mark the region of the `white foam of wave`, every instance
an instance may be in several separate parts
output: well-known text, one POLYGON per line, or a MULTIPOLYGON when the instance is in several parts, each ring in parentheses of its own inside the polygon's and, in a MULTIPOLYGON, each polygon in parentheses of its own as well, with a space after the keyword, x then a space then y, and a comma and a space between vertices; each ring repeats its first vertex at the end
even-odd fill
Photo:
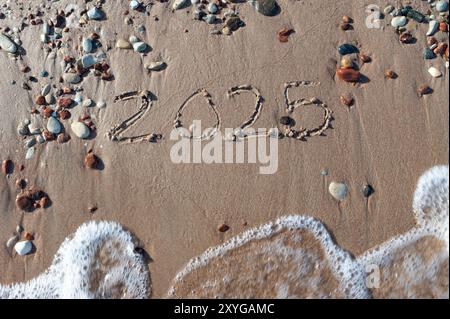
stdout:
MULTIPOLYGON (((365 285, 365 273, 363 268, 354 259, 351 255, 335 244, 329 233, 323 224, 314 218, 302 216, 287 216, 270 223, 257 228, 251 229, 219 246, 211 248, 201 255, 191 260, 176 276, 175 281, 175 285, 170 288, 168 294, 169 297, 176 296, 176 284, 182 282, 184 277, 200 267, 207 267, 210 262, 216 258, 224 256, 228 252, 238 248, 250 242, 269 238, 285 230, 307 230, 314 236, 321 245, 327 260, 335 277, 339 283, 339 290, 345 293, 348 298, 365 298, 369 297, 369 292, 365 285)), ((280 296, 286 297, 286 289, 279 287, 280 291, 280 296)), ((279 247, 279 243, 274 243, 278 253, 280 249, 289 249, 286 247, 279 247)), ((290 254, 305 253, 293 250, 289 250, 290 254)), ((252 276, 246 273, 241 276, 252 276)), ((300 255, 298 260, 302 260, 300 255)), ((219 276, 224 276, 224 274, 219 274, 219 276)), ((268 250, 266 253, 272 253, 268 250)), ((268 290, 273 287, 267 287, 268 290)))
POLYGON ((22 299, 27 298, 43 298, 47 299, 62 298, 148 298, 151 292, 150 283, 150 276, 143 256, 135 251, 135 241, 131 234, 119 224, 112 222, 89 222, 79 227, 75 234, 63 242, 54 259, 53 263, 45 273, 25 283, 20 283, 8 286, 0 285, 0 298, 22 299))

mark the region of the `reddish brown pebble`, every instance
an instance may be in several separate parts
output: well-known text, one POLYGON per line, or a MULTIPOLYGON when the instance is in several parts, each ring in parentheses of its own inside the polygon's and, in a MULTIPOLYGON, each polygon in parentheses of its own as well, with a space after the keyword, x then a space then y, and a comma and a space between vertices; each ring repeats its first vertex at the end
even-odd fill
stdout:
POLYGON ((30 196, 26 195, 19 195, 16 199, 16 205, 19 209, 23 211, 29 210, 34 207, 33 206, 34 202, 30 196))
POLYGON ((39 201, 39 203, 40 207, 44 208, 44 209, 48 207, 50 202, 50 200, 48 196, 43 196, 39 201))
POLYGON ((348 93, 346 94, 341 95, 340 100, 343 105, 349 107, 353 105, 354 101, 354 100, 351 94, 348 93))
POLYGON ((91 152, 86 155, 84 163, 87 168, 94 169, 98 168, 99 160, 99 158, 92 152, 91 152))
POLYGON ((53 110, 51 108, 45 107, 42 112, 43 113, 43 117, 46 118, 50 118, 52 116, 53 112, 53 110))
POLYGON ((291 34, 295 32, 293 29, 289 28, 282 28, 278 33, 278 37, 279 41, 283 43, 288 42, 288 39, 291 34))
POLYGON ((433 37, 429 37, 427 40, 428 46, 431 46, 429 47, 433 46, 433 45, 438 43, 438 40, 437 39, 433 37))
POLYGON ((399 38, 400 42, 405 43, 403 44, 407 44, 412 43, 413 39, 413 37, 411 33, 407 32, 403 33, 402 33, 399 38))
POLYGON ((426 95, 431 93, 432 91, 432 89, 427 85, 423 85, 419 87, 418 92, 421 95, 426 95))
POLYGON ((69 135, 65 133, 62 133, 58 135, 57 139, 58 143, 62 144, 66 143, 71 140, 70 135, 69 135))
POLYGON ((14 166, 12 161, 10 160, 4 160, 2 164, 2 171, 4 175, 8 175, 12 173, 13 167, 14 166))
POLYGON ((364 63, 370 63, 371 61, 371 57, 369 55, 365 54, 361 54, 360 56, 360 60, 364 63))
POLYGON ((340 30, 346 31, 350 29, 351 25, 348 23, 342 23, 340 27, 342 29, 340 30))
POLYGON ((71 106, 73 102, 74 101, 70 98, 61 98, 58 102, 58 104, 60 107, 67 108, 71 106))
POLYGON ((223 233, 228 231, 230 228, 228 225, 224 224, 220 225, 222 226, 219 226, 218 230, 223 233))
POLYGON ((72 93, 72 89, 68 87, 64 87, 62 90, 64 94, 71 94, 72 93))
POLYGON ((90 206, 88 209, 90 213, 93 213, 97 211, 99 209, 95 206, 90 206))
POLYGON ((339 69, 336 71, 336 75, 342 80, 347 82, 351 82, 356 83, 354 82, 359 82, 361 78, 361 74, 359 71, 352 69, 339 69))
POLYGON ((70 118, 71 116, 71 115, 70 111, 66 110, 63 110, 59 112, 59 116, 62 120, 66 120, 70 118))
POLYGON ((448 31, 448 27, 447 23, 443 22, 441 22, 439 28, 441 32, 443 32, 447 33, 448 31))
POLYGON ((54 141, 55 139, 55 135, 52 133, 46 130, 46 131, 43 132, 44 139, 47 141, 54 141))
POLYGON ((45 97, 43 96, 38 96, 36 99, 36 104, 41 106, 46 104, 45 97))
POLYGON ((16 187, 20 189, 24 189, 26 186, 26 181, 23 179, 18 179, 16 182, 16 187))
POLYGON ((385 77, 391 79, 395 79, 399 76, 392 70, 387 70, 385 74, 385 77))
POLYGON ((434 52, 435 54, 443 56, 445 54, 446 50, 448 47, 447 43, 441 43, 435 48, 434 52))
POLYGON ((352 23, 352 18, 348 16, 344 16, 342 20, 344 24, 345 23, 348 24, 352 23))
POLYGON ((27 232, 26 234, 25 232, 24 239, 30 241, 34 240, 34 235, 31 233, 27 232))

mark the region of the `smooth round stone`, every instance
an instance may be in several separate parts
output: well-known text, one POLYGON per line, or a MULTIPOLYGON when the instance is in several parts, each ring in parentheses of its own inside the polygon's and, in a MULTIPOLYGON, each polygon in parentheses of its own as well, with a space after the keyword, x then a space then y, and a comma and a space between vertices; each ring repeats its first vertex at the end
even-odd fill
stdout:
POLYGON ((176 10, 182 9, 188 5, 189 1, 187 0, 175 0, 172 6, 173 9, 176 10))
POLYGON ((24 122, 20 122, 18 125, 17 130, 18 134, 23 136, 27 136, 30 132, 28 128, 28 124, 27 124, 24 122))
POLYGON ((81 78, 78 74, 70 73, 65 73, 63 77, 64 81, 71 84, 77 84, 81 82, 81 78))
POLYGON ((140 41, 136 36, 132 35, 129 37, 129 42, 132 44, 134 44, 138 42, 140 42, 140 41))
POLYGON ((352 54, 359 53, 359 49, 353 45, 349 44, 342 44, 338 49, 339 54, 342 55, 347 55, 352 54))
POLYGON ((32 148, 28 148, 27 153, 26 151, 25 159, 28 160, 32 159, 34 157, 35 149, 34 147, 30 147, 32 148))
POLYGON ((329 186, 329 191, 330 193, 336 200, 341 201, 345 199, 348 195, 348 188, 346 184, 334 182, 331 182, 329 186))
POLYGON ((407 18, 404 16, 397 16, 399 17, 394 17, 391 22, 391 25, 395 28, 400 28, 406 26, 408 22, 407 18))
POLYGON ((435 53, 429 48, 425 48, 423 53, 424 59, 429 60, 433 59, 437 57, 435 53))
POLYGON ((144 53, 147 49, 148 45, 144 42, 137 42, 133 44, 133 48, 135 52, 142 53, 144 53))
POLYGON ((119 39, 116 44, 116 47, 120 49, 131 49, 132 47, 131 43, 123 39, 119 39))
POLYGON ((391 5, 388 5, 386 8, 385 6, 384 13, 387 15, 394 11, 395 8, 391 5))
POLYGON ((426 34, 428 36, 433 36, 439 29, 439 25, 440 25, 439 21, 435 20, 433 20, 429 22, 429 25, 428 30, 426 34))
POLYGON ((95 65, 98 61, 96 57, 92 55, 88 54, 89 55, 84 55, 81 59, 81 63, 84 68, 89 68, 95 65))
POLYGON ((51 26, 48 23, 44 23, 43 26, 42 30, 43 34, 47 35, 51 35, 49 34, 53 31, 52 30, 51 26))
POLYGON ((272 16, 276 14, 278 7, 278 3, 274 0, 252 0, 251 2, 258 12, 266 16, 272 16))
POLYGON ((87 99, 83 101, 82 106, 85 107, 91 107, 93 105, 93 101, 91 99, 87 99))
POLYGON ((94 47, 93 43, 91 39, 85 38, 82 42, 82 46, 85 53, 90 53, 92 52, 94 47))
POLYGON ((28 148, 33 147, 36 143, 36 139, 34 138, 32 138, 25 141, 25 146, 28 148))
POLYGON ((48 84, 44 86, 41 91, 41 95, 44 96, 48 95, 49 94, 51 89, 51 85, 49 84, 48 84))
POLYGON ((130 3, 130 8, 133 10, 137 10, 141 5, 139 1, 133 0, 130 3))
POLYGON ((33 244, 30 242, 32 241, 20 241, 15 244, 14 248, 17 253, 18 254, 22 256, 25 255, 29 254, 32 250, 33 248, 33 244))
POLYGON ((436 4, 436 10, 439 12, 445 12, 449 10, 449 3, 446 1, 438 1, 436 4))
POLYGON ((210 3, 209 4, 207 8, 208 10, 211 14, 216 14, 219 10, 216 4, 212 2, 210 3))
POLYGON ((47 123, 47 130, 52 133, 54 134, 58 134, 61 133, 62 129, 62 125, 56 118, 52 117, 50 117, 47 123))
POLYGON ((34 135, 35 134, 40 134, 41 132, 41 128, 34 123, 30 123, 28 126, 28 131, 29 129, 30 134, 34 135))
POLYGON ((91 20, 98 20, 102 19, 103 15, 103 13, 99 8, 95 7, 91 9, 87 12, 88 19, 89 18, 91 20))
POLYGON ((363 192, 364 197, 368 198, 369 197, 373 194, 374 194, 375 191, 371 185, 365 185, 363 188, 362 192, 363 192))
POLYGON ((150 71, 159 71, 163 70, 166 66, 166 63, 162 61, 155 61, 157 62, 152 62, 148 64, 145 65, 145 68, 150 71))
POLYGON ((74 134, 78 137, 82 139, 85 139, 89 137, 90 135, 90 130, 88 126, 81 122, 73 122, 71 125, 71 129, 74 134))
POLYGON ((5 51, 12 54, 16 53, 18 50, 18 48, 16 44, 8 37, 7 36, 0 32, 0 48, 5 51))
POLYGON ((97 107, 101 109, 106 107, 106 102, 101 100, 101 102, 100 100, 97 104, 96 103, 97 107))
POLYGON ((441 70, 440 72, 436 67, 430 67, 428 71, 431 76, 435 78, 438 78, 442 76, 441 70))
POLYGON ((216 16, 212 14, 208 14, 202 19, 205 19, 203 20, 209 24, 212 24, 216 22, 216 16))
POLYGON ((55 99, 53 95, 51 94, 49 94, 45 96, 45 100, 47 104, 51 105, 55 103, 55 99))

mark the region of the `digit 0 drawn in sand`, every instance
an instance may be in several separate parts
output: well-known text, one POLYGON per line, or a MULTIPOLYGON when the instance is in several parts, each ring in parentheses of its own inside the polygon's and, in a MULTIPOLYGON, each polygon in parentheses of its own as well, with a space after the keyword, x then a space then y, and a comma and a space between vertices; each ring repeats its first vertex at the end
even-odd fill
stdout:
POLYGON ((127 101, 133 99, 141 99, 141 105, 139 108, 138 112, 134 113, 133 115, 117 125, 113 126, 107 134, 111 141, 122 142, 134 143, 139 142, 156 142, 163 137, 161 134, 151 133, 134 136, 126 137, 122 134, 138 123, 150 110, 153 104, 151 94, 147 89, 142 91, 136 91, 126 92, 122 94, 115 97, 114 102, 115 103, 123 101, 127 101))
POLYGON ((178 130, 181 137, 192 139, 208 140, 209 139, 216 135, 220 128, 221 122, 220 116, 211 97, 211 95, 205 88, 201 88, 191 94, 182 104, 177 113, 176 117, 174 121, 174 128, 178 130), (179 129, 184 127, 181 120, 183 113, 187 106, 196 96, 200 95, 204 97, 208 105, 212 110, 216 118, 216 122, 212 128, 207 132, 202 133, 200 136, 194 136, 192 131, 194 130, 193 126, 189 128, 190 133, 189 135, 185 134, 185 130, 179 129))
POLYGON ((245 131, 254 125, 258 119, 261 113, 263 105, 264 100, 259 90, 253 86, 249 84, 233 87, 226 93, 229 98, 236 96, 243 92, 249 92, 255 94, 255 108, 252 114, 240 127, 236 129, 231 137, 232 140, 249 138, 250 137, 257 137, 261 135, 268 135, 268 133, 261 134, 255 131, 245 131))
POLYGON ((321 125, 315 128, 311 129, 304 128, 302 127, 298 130, 294 129, 291 125, 284 125, 284 132, 285 136, 298 139, 299 140, 306 140, 310 137, 323 135, 324 131, 331 127, 331 122, 333 119, 332 112, 325 103, 321 102, 318 98, 314 97, 309 99, 303 98, 297 99, 292 101, 289 97, 289 91, 291 88, 302 87, 315 87, 320 85, 320 82, 302 81, 294 81, 285 83, 284 88, 284 94, 286 106, 286 113, 291 114, 299 107, 313 105, 323 109, 324 113, 323 121, 321 125))

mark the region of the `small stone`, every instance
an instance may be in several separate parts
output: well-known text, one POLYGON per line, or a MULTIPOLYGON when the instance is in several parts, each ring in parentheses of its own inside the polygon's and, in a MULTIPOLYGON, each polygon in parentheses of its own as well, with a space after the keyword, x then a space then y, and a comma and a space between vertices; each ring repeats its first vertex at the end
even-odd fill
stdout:
POLYGON ((207 7, 207 10, 212 14, 216 14, 219 10, 219 9, 215 3, 214 2, 210 2, 207 7))
POLYGON ((365 185, 363 188, 362 192, 363 192, 364 197, 368 198, 369 197, 375 192, 375 191, 371 185, 365 185))
POLYGON ((189 2, 189 0, 175 0, 172 6, 173 10, 177 10, 182 9, 188 6, 189 2))
POLYGON ((395 79, 399 76, 392 70, 387 70, 385 73, 385 77, 389 79, 395 79))
POLYGON ((141 3, 139 1, 133 0, 130 3, 130 7, 132 10, 136 10, 140 8, 139 7, 141 6, 141 3))
POLYGON ((82 139, 87 139, 90 135, 90 130, 88 126, 81 122, 73 122, 71 126, 71 129, 76 136, 82 139))
POLYGON ((352 54, 359 53, 359 49, 353 45, 349 44, 342 44, 338 49, 339 54, 342 55, 347 55, 352 54))
POLYGON ((25 188, 27 184, 25 180, 23 179, 18 179, 16 182, 16 187, 19 189, 23 189, 25 188))
POLYGON ((88 168, 93 169, 97 169, 99 165, 99 158, 93 153, 91 152, 87 154, 84 161, 84 165, 88 168))
POLYGON ((116 47, 120 49, 131 49, 133 48, 131 44, 131 43, 126 40, 122 39, 119 39, 116 44, 116 47))
POLYGON ((152 71, 160 71, 166 68, 166 63, 162 61, 155 61, 157 62, 152 62, 148 64, 145 66, 147 70, 152 71))
POLYGON ((347 93, 340 96, 340 100, 343 105, 349 107, 353 105, 354 103, 354 99, 350 93, 347 93))
POLYGON ((411 33, 409 32, 405 32, 400 35, 399 39, 401 43, 408 44, 412 43, 414 38, 413 37, 411 33))
POLYGON ((82 42, 83 51, 86 53, 90 53, 92 52, 94 47, 93 42, 92 40, 88 38, 84 38, 82 42))
POLYGON ((445 22, 441 22, 439 26, 439 30, 442 32, 447 33, 449 30, 448 24, 445 22))
POLYGON ((219 232, 223 233, 228 231, 230 228, 228 225, 224 224, 220 225, 218 228, 219 232))
POLYGON ((418 89, 419 96, 420 94, 421 96, 430 94, 432 91, 431 87, 425 84, 426 85, 421 85, 418 89))
POLYGON ((442 76, 442 73, 435 67, 430 67, 428 71, 431 76, 435 78, 438 78, 442 76))
POLYGON ((437 2, 435 7, 438 12, 445 12, 449 10, 449 3, 446 1, 442 0, 437 2))
POLYGON ((280 124, 287 126, 292 126, 294 125, 294 121, 291 117, 285 116, 284 116, 280 118, 280 124))
POLYGON ((41 91, 41 95, 45 97, 45 96, 49 94, 51 89, 51 85, 49 84, 48 84, 44 86, 41 91))
POLYGON ((350 58, 346 57, 343 57, 341 61, 341 67, 344 68, 353 68, 353 62, 350 58))
POLYGON ((147 50, 148 46, 145 42, 137 42, 133 44, 133 48, 135 52, 142 53, 143 53, 147 50))
POLYGON ((50 117, 47 123, 47 130, 50 132, 54 134, 60 134, 63 128, 62 125, 56 118, 52 117, 50 117))
POLYGON ((210 24, 214 24, 217 20, 216 16, 211 14, 207 14, 203 19, 206 23, 210 24))
POLYGON ((278 33, 278 40, 282 43, 288 42, 289 36, 296 31, 292 30, 294 29, 288 28, 282 28, 278 33))
POLYGON ((24 238, 25 240, 30 241, 34 240, 34 235, 32 233, 26 232, 24 236, 24 238))
POLYGON ((4 175, 8 175, 12 173, 14 165, 12 161, 8 159, 9 160, 4 160, 2 163, 2 172, 4 175))
POLYGON ((425 48, 423 52, 423 55, 424 59, 429 60, 434 59, 436 58, 436 54, 429 48, 425 48))
POLYGON ((329 191, 330 193, 336 200, 341 201, 345 199, 348 195, 348 189, 347 185, 343 183, 331 182, 329 186, 329 191))
POLYGON ((400 28, 406 26, 408 22, 408 19, 404 16, 397 16, 392 19, 391 24, 394 28, 400 28))
POLYGON ((66 142, 70 141, 70 135, 69 135, 65 133, 62 133, 57 136, 57 142, 61 144, 68 143, 66 142))
POLYGON ((88 108, 86 107, 91 107, 93 105, 93 101, 91 99, 87 99, 83 101, 82 106, 88 108))
POLYGON ((15 251, 20 255, 23 256, 28 254, 31 253, 32 249, 33 249, 33 245, 31 241, 25 240, 26 241, 21 241, 16 243, 14 247, 15 251))
POLYGON ((100 20, 102 19, 104 15, 102 11, 98 8, 96 7, 94 7, 88 11, 87 14, 88 18, 91 20, 100 20))
POLYGON ((26 195, 18 195, 16 199, 16 205, 19 209, 23 211, 27 211, 33 208, 34 201, 33 200, 29 195, 25 194, 26 195))
POLYGON ((94 56, 90 54, 88 54, 81 57, 80 61, 83 68, 88 69, 92 67, 93 66, 98 63, 98 59, 94 56))
POLYGON ((66 110, 63 110, 59 112, 59 115, 60 119, 65 120, 69 119, 71 116, 71 115, 70 111, 66 110))
POLYGON ((72 73, 66 73, 65 75, 64 73, 63 79, 66 83, 73 84, 77 84, 81 82, 81 78, 78 74, 72 73))
POLYGON ((387 15, 394 11, 395 8, 391 5, 388 5, 386 8, 385 6, 384 13, 387 15))
POLYGON ((34 138, 31 138, 25 141, 25 147, 29 148, 33 147, 36 143, 36 141, 37 143, 36 138, 32 137, 34 138))
POLYGON ((429 26, 428 30, 426 34, 428 36, 433 36, 439 29, 439 21, 435 20, 433 20, 429 22, 429 26))
POLYGON ((34 123, 30 123, 28 126, 29 133, 33 135, 36 134, 40 134, 42 131, 40 127, 39 127, 34 123))
POLYGON ((232 16, 228 18, 227 19, 225 23, 225 24, 231 31, 235 31, 239 29, 243 24, 243 22, 239 17, 235 16, 232 16))
POLYGON ((276 1, 274 0, 251 0, 250 3, 255 7, 257 11, 263 15, 268 16, 274 16, 277 12, 279 7, 276 1))
POLYGON ((25 157, 26 160, 31 160, 34 156, 35 148, 33 147, 29 147, 27 151, 25 157))
POLYGON ((13 250, 12 249, 16 244, 19 240, 19 236, 17 235, 15 235, 8 239, 7 243, 6 241, 6 246, 9 251, 13 250))
POLYGON ((47 196, 42 196, 42 198, 40 198, 39 203, 40 207, 44 209, 48 208, 50 204, 50 198, 47 196))
POLYGON ((27 136, 30 132, 29 133, 28 125, 26 123, 22 122, 21 121, 18 125, 17 130, 18 134, 23 136, 27 136))
POLYGON ((0 32, 0 48, 5 51, 9 53, 14 54, 18 51, 18 48, 16 44, 7 36, 0 32))
POLYGON ((351 17, 347 16, 343 16, 342 21, 344 22, 342 23, 349 24, 353 22, 353 19, 351 17))
POLYGON ((106 107, 106 101, 102 100, 101 100, 96 103, 98 104, 96 104, 98 108, 102 109, 106 107))
POLYGON ((51 94, 49 94, 45 96, 45 100, 48 105, 54 104, 55 103, 55 99, 53 95, 51 94))
POLYGON ((351 82, 355 83, 360 81, 361 77, 361 73, 359 71, 352 69, 345 69, 341 68, 336 71, 336 75, 342 80, 347 82, 351 82))
POLYGON ((42 96, 38 96, 36 99, 35 103, 40 106, 42 106, 46 104, 45 97, 41 95, 42 96))
POLYGON ((58 100, 58 106, 62 108, 69 108, 70 106, 74 104, 74 100, 70 98, 62 98, 58 100))

